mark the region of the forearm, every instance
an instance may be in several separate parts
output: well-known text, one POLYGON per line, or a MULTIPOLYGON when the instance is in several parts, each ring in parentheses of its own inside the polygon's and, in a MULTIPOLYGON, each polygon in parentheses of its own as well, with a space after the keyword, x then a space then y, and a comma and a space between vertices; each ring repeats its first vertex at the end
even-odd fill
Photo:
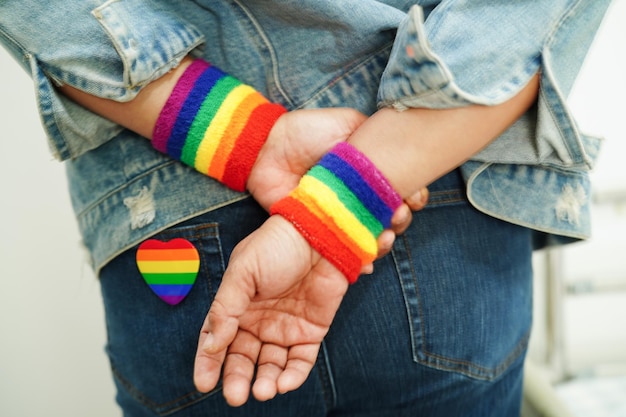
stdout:
POLYGON ((97 98, 68 87, 64 91, 66 95, 85 107, 151 140, 154 148, 237 191, 245 191, 250 173, 260 152, 278 119, 288 110, 280 104, 271 102, 259 92, 204 60, 186 58, 183 63, 166 75, 144 87, 132 101, 123 103, 97 98))
POLYGON ((401 196, 408 196, 455 168, 485 147, 516 121, 536 101, 539 85, 539 78, 537 74, 516 96, 501 104, 493 106, 475 105, 453 109, 437 110, 417 108, 400 111, 389 108, 381 109, 364 123, 351 137, 349 142, 366 155, 383 173, 401 196))
POLYGON ((376 255, 375 241, 383 228, 388 227, 391 215, 402 200, 458 166, 492 141, 524 113, 536 99, 538 88, 536 76, 522 91, 509 101, 496 106, 471 106, 447 110, 413 109, 401 112, 391 109, 382 109, 362 124, 349 139, 347 144, 339 144, 302 178, 297 189, 271 207, 270 213, 280 215, 292 223, 316 250, 342 272, 349 282, 355 282, 362 266, 372 261, 376 255))
POLYGON ((180 77, 192 61, 188 56, 181 64, 165 75, 145 86, 132 101, 122 102, 101 98, 87 93, 67 85, 60 86, 60 91, 65 95, 89 110, 133 131, 148 139, 152 139, 153 130, 162 109, 180 77))

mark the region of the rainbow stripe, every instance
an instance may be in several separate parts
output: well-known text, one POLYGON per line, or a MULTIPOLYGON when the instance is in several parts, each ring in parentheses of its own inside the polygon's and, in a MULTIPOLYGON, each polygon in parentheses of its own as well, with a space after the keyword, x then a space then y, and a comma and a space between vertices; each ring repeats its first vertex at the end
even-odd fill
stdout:
POLYGON ((337 145, 327 154, 300 181, 298 187, 285 198, 271 206, 270 214, 280 214, 292 223, 315 249, 334 264, 348 279, 351 283, 355 282, 362 266, 372 262, 376 258, 378 250, 377 239, 384 229, 391 225, 391 218, 396 209, 401 205, 402 200, 383 175, 365 155, 346 142, 337 145))
POLYGON ((198 59, 191 63, 178 81, 160 114, 154 129, 152 141, 153 147, 238 191, 244 191, 249 174, 258 154, 275 122, 287 110, 282 106, 270 102, 252 87, 244 84, 203 60, 198 59))
POLYGON ((195 247, 187 239, 177 238, 165 243, 155 239, 145 240, 139 247, 136 254, 136 260, 138 268, 144 279, 151 289, 163 300, 172 306, 181 302, 190 291, 196 279, 200 264, 199 255, 195 247))

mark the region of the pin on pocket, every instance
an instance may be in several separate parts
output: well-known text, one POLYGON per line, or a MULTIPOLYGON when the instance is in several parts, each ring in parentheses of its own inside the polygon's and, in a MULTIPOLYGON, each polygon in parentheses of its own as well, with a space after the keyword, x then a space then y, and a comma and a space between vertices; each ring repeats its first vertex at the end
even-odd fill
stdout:
POLYGON ((189 294, 198 274, 200 262, 198 251, 190 241, 182 238, 177 238, 166 242, 155 239, 150 239, 143 242, 139 247, 136 254, 136 260, 138 268, 146 283, 157 296, 170 305, 177 305, 189 294))

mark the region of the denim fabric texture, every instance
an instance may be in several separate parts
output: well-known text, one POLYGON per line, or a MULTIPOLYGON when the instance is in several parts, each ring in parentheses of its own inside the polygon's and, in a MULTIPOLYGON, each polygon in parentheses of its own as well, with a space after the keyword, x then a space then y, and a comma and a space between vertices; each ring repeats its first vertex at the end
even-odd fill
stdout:
POLYGON ((127 417, 162 416, 440 416, 519 416, 523 364, 531 321, 531 252, 539 234, 564 241, 589 237, 589 172, 599 148, 599 140, 580 132, 565 101, 610 0, 380 0, 196 0, 118 0, 98 1, 52 0, 43 5, 35 0, 4 0, 0 2, 0 41, 32 76, 41 116, 53 155, 65 161, 71 198, 82 237, 102 286, 108 336, 107 350, 118 389, 117 399, 127 417), (252 401, 237 410, 226 406, 219 387, 209 394, 196 393, 191 377, 199 330, 235 244, 262 223, 267 215, 245 194, 235 192, 153 150, 148 141, 84 109, 58 94, 55 87, 65 83, 110 100, 130 101, 142 87, 171 70, 188 54, 202 57, 290 109, 347 106, 371 115, 379 106, 449 108, 473 104, 497 104, 513 96, 537 70, 542 74, 538 103, 495 142, 458 169, 429 185, 431 203, 416 215, 410 229, 396 241, 391 254, 376 262, 374 275, 361 277, 349 290, 321 350, 316 366, 302 389, 262 404, 252 401), (201 253, 200 275, 186 300, 173 308, 158 299, 145 284, 134 263, 137 246, 148 237, 189 239, 201 253))
POLYGON ((364 276, 349 290, 321 350, 315 367, 303 388, 263 404, 252 400, 240 409, 228 408, 218 387, 207 395, 196 392, 191 378, 198 331, 218 287, 226 263, 235 244, 263 222, 267 214, 249 198, 188 221, 155 236, 163 241, 181 237, 191 241, 201 253, 200 273, 190 295, 175 308, 162 302, 146 285, 135 266, 136 247, 129 250, 103 268, 100 279, 106 312, 109 354, 118 391, 118 400, 128 416, 355 416, 453 416, 498 417, 519 415, 522 381, 521 371, 531 325, 531 231, 477 212, 466 199, 464 181, 457 170, 432 185, 431 205, 417 214, 410 230, 398 240, 391 255, 376 262, 374 275, 364 276))
POLYGON ((33 77, 41 114, 54 155, 68 162, 70 189, 81 231, 96 273, 112 258, 147 237, 181 221, 232 202, 242 197, 181 167, 174 167, 166 157, 150 150, 137 136, 74 104, 58 94, 53 86, 65 83, 103 97, 122 101, 129 100, 145 85, 170 70, 188 53, 203 57, 290 109, 349 105, 370 115, 378 106, 450 108, 473 103, 492 104, 504 101, 518 91, 535 71, 541 71, 541 91, 537 106, 462 169, 472 204, 481 211, 566 242, 590 236, 589 207, 591 193, 587 176, 599 148, 599 140, 580 132, 565 102, 587 51, 610 1, 554 0, 503 2, 492 0, 461 1, 351 0, 336 2, 317 0, 232 1, 182 1, 113 0, 102 2, 54 0, 46 4, 45 12, 35 0, 6 0, 0 3, 0 41, 33 77))

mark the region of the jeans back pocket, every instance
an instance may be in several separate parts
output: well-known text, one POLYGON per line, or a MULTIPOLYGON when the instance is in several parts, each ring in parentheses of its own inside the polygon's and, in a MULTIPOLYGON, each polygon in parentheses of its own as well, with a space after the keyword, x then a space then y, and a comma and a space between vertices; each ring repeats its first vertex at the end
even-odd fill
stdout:
POLYGON ((498 220, 477 211, 468 203, 460 178, 454 187, 450 187, 450 178, 455 179, 453 174, 433 186, 428 207, 415 214, 411 229, 397 239, 392 254, 399 277, 409 318, 414 361, 438 369, 456 372, 481 380, 493 380, 503 373, 515 360, 525 353, 529 335, 532 311, 532 297, 531 235, 528 229, 498 220))
POLYGON ((136 258, 137 246, 123 253, 102 269, 100 278, 105 310, 107 334, 107 351, 118 392, 117 399, 125 414, 134 416, 155 415, 165 416, 183 410, 209 397, 219 394, 218 404, 225 404, 221 396, 221 383, 214 390, 206 394, 196 391, 193 380, 193 368, 200 329, 220 284, 228 258, 236 243, 259 226, 266 217, 266 213, 256 204, 247 199, 195 218, 150 237, 165 242, 178 238, 186 239, 197 249, 200 259, 199 271, 189 293, 179 304, 171 305, 159 298, 144 280, 138 268, 136 258))

